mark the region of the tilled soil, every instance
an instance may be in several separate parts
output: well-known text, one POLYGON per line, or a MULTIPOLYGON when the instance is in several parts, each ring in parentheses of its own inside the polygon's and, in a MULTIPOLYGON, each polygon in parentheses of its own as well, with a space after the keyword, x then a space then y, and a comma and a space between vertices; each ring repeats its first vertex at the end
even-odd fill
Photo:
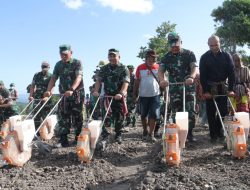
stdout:
POLYGON ((110 141, 104 151, 99 150, 95 152, 93 159, 90 163, 80 163, 77 157, 75 147, 61 148, 53 149, 51 154, 46 156, 39 154, 37 150, 33 150, 33 155, 30 161, 21 168, 6 166, 0 169, 0 189, 78 189, 101 190, 107 189, 114 190, 143 189, 143 190, 160 189, 178 190, 187 189, 211 189, 227 190, 240 189, 250 189, 250 161, 248 152, 245 159, 241 160, 233 159, 227 150, 223 148, 223 143, 219 142, 215 144, 210 143, 207 129, 199 127, 195 128, 195 135, 199 141, 194 143, 186 143, 186 147, 182 152, 180 167, 171 167, 166 165, 162 155, 162 149, 161 138, 155 143, 142 141, 141 136, 142 130, 139 123, 137 128, 130 128, 130 131, 123 134, 124 142, 120 145, 114 142, 111 135, 110 141))

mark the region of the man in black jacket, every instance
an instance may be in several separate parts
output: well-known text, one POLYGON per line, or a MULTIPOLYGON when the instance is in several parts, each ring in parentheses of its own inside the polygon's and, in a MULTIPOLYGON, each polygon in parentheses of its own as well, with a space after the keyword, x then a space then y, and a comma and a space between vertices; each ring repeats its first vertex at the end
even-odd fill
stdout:
POLYGON ((223 117, 228 113, 227 106, 227 99, 226 95, 233 96, 234 94, 233 87, 235 80, 234 70, 235 70, 231 55, 225 52, 220 49, 220 40, 218 36, 212 35, 208 40, 208 45, 210 50, 205 53, 201 56, 200 63, 200 77, 201 83, 203 90, 204 96, 206 99, 206 108, 209 126, 211 141, 213 144, 219 138, 224 140, 224 135, 222 130, 222 126, 218 115, 216 112, 216 108, 213 101, 213 97, 214 97, 217 104, 222 117, 223 117), (226 96, 221 96, 215 97, 217 95, 224 95, 226 96), (228 79, 228 88, 226 83, 228 79))

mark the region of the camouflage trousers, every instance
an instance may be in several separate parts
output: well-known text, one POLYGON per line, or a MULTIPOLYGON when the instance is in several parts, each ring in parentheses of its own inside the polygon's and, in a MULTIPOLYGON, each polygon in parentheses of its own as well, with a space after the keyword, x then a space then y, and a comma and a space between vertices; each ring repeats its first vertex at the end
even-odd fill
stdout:
POLYGON ((127 127, 131 122, 132 124, 132 126, 135 127, 136 119, 136 112, 135 114, 136 110, 135 111, 136 107, 133 101, 133 98, 128 96, 127 99, 128 115, 127 113, 126 120, 127 124, 126 122, 127 127))
MULTIPOLYGON (((185 111, 187 111, 189 116, 189 129, 191 129, 192 130, 195 126, 196 121, 195 112, 195 94, 193 93, 187 92, 185 98, 185 111)), ((183 95, 182 93, 170 92, 170 108, 173 115, 173 117, 172 118, 175 123, 175 116, 176 112, 182 112, 183 110, 183 95)))
POLYGON ((79 102, 77 102, 73 100, 68 101, 67 99, 63 98, 63 99, 60 104, 58 111, 58 116, 59 120, 58 124, 59 124, 58 134, 61 136, 68 135, 70 132, 70 128, 73 127, 74 127, 74 132, 76 136, 77 137, 80 133, 82 128, 83 122, 83 112, 82 114, 83 105, 82 100, 79 102))
MULTIPOLYGON (((52 107, 50 100, 40 111, 38 110, 40 109, 42 105, 37 106, 38 107, 34 110, 34 114, 38 111, 40 112, 37 115, 34 119, 36 131, 40 125, 41 125, 43 121, 49 113, 52 107)), ((37 104, 36 102, 33 106, 34 107, 36 107, 37 104)))
MULTIPOLYGON (((113 100, 112 104, 111 105, 111 110, 109 110, 109 112, 111 115, 110 120, 112 124, 110 125, 113 125, 116 133, 116 135, 120 135, 121 134, 121 130, 124 126, 125 122, 125 116, 123 112, 123 105, 121 100, 113 100)), ((109 100, 110 102, 110 99, 109 100)), ((106 104, 107 106, 107 103, 106 104)))

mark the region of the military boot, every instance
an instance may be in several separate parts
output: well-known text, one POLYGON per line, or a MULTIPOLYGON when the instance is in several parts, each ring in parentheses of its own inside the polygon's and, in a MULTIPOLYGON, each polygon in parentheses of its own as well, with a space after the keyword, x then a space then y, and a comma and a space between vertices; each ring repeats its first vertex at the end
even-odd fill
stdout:
POLYGON ((58 148, 64 147, 68 147, 69 145, 69 143, 67 135, 61 135, 60 138, 59 143, 55 146, 58 148))
POLYGON ((197 142, 197 140, 193 135, 193 131, 192 133, 193 129, 189 129, 188 132, 187 138, 189 142, 197 142))
POLYGON ((115 137, 115 141, 119 143, 117 144, 121 144, 122 142, 122 138, 121 133, 116 133, 115 137))

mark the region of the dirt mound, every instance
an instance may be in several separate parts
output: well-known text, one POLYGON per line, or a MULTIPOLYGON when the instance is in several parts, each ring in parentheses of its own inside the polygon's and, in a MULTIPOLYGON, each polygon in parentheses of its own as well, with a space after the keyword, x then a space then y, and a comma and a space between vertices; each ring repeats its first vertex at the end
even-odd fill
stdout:
POLYGON ((248 154, 244 160, 234 160, 226 149, 224 149, 222 141, 215 144, 210 144, 207 129, 196 127, 195 134, 199 141, 195 143, 188 143, 182 154, 182 161, 179 168, 171 167, 166 166, 165 162, 162 157, 162 147, 160 139, 154 144, 141 140, 142 129, 138 124, 138 128, 131 128, 130 131, 123 134, 124 142, 120 145, 115 143, 111 135, 105 151, 100 150, 95 152, 94 158, 90 163, 84 164, 79 163, 74 147, 54 149, 50 155, 46 156, 41 155, 34 149, 32 159, 22 168, 6 166, 0 169, 0 189, 81 189, 100 190, 109 189, 113 190, 142 189, 167 189, 171 190, 188 189, 218 189, 222 190, 239 189, 249 189, 250 185, 250 179, 249 175, 250 171, 250 162, 248 154))

